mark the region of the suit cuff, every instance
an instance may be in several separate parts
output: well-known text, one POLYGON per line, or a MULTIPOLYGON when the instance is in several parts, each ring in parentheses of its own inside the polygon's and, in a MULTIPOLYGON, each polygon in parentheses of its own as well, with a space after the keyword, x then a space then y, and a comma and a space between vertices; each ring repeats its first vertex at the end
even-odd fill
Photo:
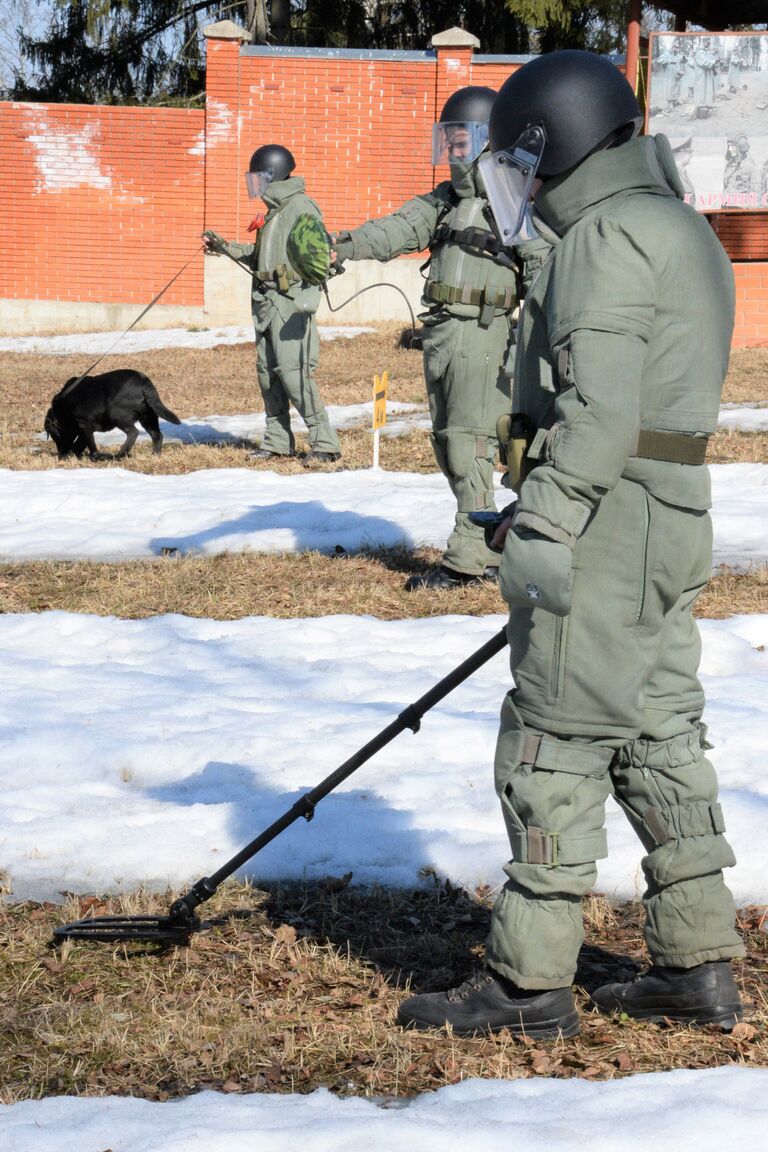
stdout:
POLYGON ((554 541, 566 544, 572 549, 586 527, 592 514, 592 506, 569 497, 554 483, 540 482, 545 479, 538 469, 524 482, 514 522, 516 528, 533 531, 554 541))

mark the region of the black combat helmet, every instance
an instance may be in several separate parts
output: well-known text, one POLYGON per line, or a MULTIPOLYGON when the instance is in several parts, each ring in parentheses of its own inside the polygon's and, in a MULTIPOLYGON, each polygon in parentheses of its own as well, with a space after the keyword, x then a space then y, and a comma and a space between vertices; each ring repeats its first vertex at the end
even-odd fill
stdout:
POLYGON ((486 148, 488 139, 488 119, 497 93, 492 88, 478 86, 467 86, 453 93, 445 103, 438 122, 432 126, 432 164, 436 165, 448 162, 473 163, 486 148))
POLYGON ((548 178, 559 175, 572 168, 611 139, 625 129, 627 139, 636 133, 642 123, 642 115, 635 95, 628 81, 608 59, 583 50, 562 50, 540 56, 526 64, 504 82, 494 103, 489 122, 490 149, 494 153, 510 151, 531 126, 541 126, 545 139, 537 176, 548 178))
POLYGON ((269 173, 272 181, 281 181, 287 179, 296 167, 296 162, 291 152, 285 147, 275 144, 268 144, 260 147, 252 154, 249 165, 249 171, 255 173, 269 173))
POLYGON ((454 92, 448 99, 444 105, 440 117, 440 123, 473 122, 483 123, 488 121, 492 107, 497 95, 496 91, 488 87, 476 86, 468 86, 454 92))

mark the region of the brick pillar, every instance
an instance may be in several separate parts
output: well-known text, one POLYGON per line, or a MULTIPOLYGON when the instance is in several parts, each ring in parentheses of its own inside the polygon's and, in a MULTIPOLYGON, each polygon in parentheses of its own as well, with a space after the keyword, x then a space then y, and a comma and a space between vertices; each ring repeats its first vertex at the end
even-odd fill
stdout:
MULTIPOLYGON (((238 235, 241 204, 247 195, 244 177, 250 155, 250 141, 241 139, 242 106, 243 100, 241 46, 252 38, 248 31, 227 20, 205 27, 202 32, 206 40, 205 171, 204 200, 204 228, 214 230, 230 240, 248 239, 238 235)), ((248 316, 250 291, 249 279, 225 257, 206 256, 204 268, 204 311, 210 324, 242 323, 248 316)))
POLYGON ((432 36, 430 43, 437 53, 435 104, 435 121, 439 119, 440 112, 447 98, 458 89, 472 84, 472 64, 474 51, 480 47, 480 41, 475 36, 463 29, 455 27, 432 36))
POLYGON ((203 31, 206 42, 205 170, 205 227, 214 229, 232 239, 236 238, 240 201, 246 194, 243 174, 247 168, 249 155, 249 142, 240 140, 241 106, 241 67, 240 50, 242 43, 252 40, 251 34, 231 21, 226 20, 206 27, 203 31), (244 157, 243 148, 248 154, 244 157))

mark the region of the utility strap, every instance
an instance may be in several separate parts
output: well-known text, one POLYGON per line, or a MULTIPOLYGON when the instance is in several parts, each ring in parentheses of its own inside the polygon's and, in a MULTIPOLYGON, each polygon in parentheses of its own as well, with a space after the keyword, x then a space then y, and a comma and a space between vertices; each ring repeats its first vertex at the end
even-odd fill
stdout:
POLYGON ((548 771, 587 776, 604 776, 613 762, 615 752, 608 746, 559 739, 544 733, 527 731, 516 734, 509 746, 510 755, 519 762, 548 771))
POLYGON ((440 224, 435 230, 431 243, 432 247, 442 243, 453 243, 477 249, 494 256, 502 250, 503 246, 496 236, 488 230, 476 228, 454 229, 446 224, 440 224))
POLYGON ((704 465, 709 437, 675 432, 652 430, 640 430, 637 447, 633 454, 634 458, 650 459, 659 461, 693 465, 704 465))
POLYGON ((434 231, 430 244, 430 250, 444 243, 452 243, 475 251, 488 257, 496 263, 515 272, 516 276, 520 273, 519 265, 513 254, 493 231, 473 227, 460 230, 454 229, 446 224, 440 224, 434 231))
POLYGON ((653 806, 647 807, 642 816, 642 823, 658 845, 662 846, 673 840, 716 834, 721 834, 726 830, 721 806, 717 803, 709 804, 703 800, 686 806, 671 805, 663 811, 653 806))
POLYGON ((584 833, 559 834, 531 825, 524 829, 507 827, 514 860, 523 863, 553 867, 589 863, 607 856, 607 835, 605 829, 601 829, 584 833))

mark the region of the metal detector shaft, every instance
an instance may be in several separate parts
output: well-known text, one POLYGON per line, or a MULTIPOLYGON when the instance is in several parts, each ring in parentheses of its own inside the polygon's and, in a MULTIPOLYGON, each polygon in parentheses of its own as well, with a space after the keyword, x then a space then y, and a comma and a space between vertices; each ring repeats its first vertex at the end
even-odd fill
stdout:
POLYGON ((173 904, 170 910, 170 918, 189 919, 200 904, 214 895, 221 883, 299 818, 312 819, 316 805, 363 764, 408 727, 415 733, 419 730, 422 717, 449 693, 505 647, 507 643, 506 629, 502 629, 494 636, 416 701, 409 705, 388 725, 315 787, 301 796, 294 805, 211 876, 202 878, 182 897, 173 904))
POLYGON ((55 928, 54 942, 70 939, 129 943, 149 942, 165 946, 186 944, 190 936, 202 927, 194 909, 214 895, 221 883, 300 817, 310 820, 318 802, 407 727, 417 733, 424 714, 502 649, 507 643, 506 630, 502 629, 420 698, 408 706, 387 726, 314 788, 302 795, 294 805, 211 876, 199 879, 187 894, 174 902, 165 916, 118 916, 90 917, 55 928))

